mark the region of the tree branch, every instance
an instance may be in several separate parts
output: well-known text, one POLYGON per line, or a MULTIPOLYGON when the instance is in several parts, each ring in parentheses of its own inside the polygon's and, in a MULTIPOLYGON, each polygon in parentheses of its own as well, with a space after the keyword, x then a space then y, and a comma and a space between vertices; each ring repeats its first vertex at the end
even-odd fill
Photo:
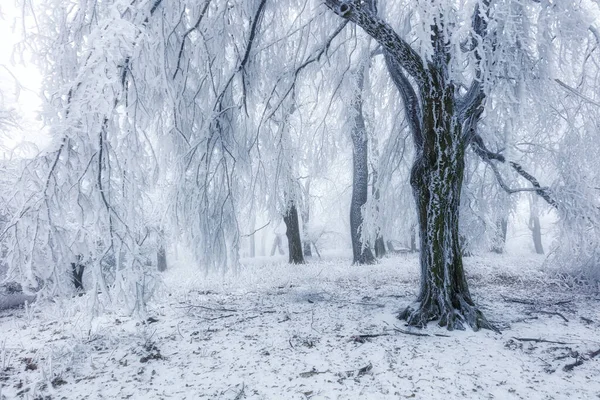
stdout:
POLYGON ((403 72, 398 62, 386 50, 384 54, 387 67, 390 75, 403 100, 406 115, 410 128, 412 132, 414 141, 418 149, 422 148, 424 141, 421 123, 422 117, 422 113, 417 95, 410 82, 403 72))
POLYGON ((366 7, 362 5, 360 0, 325 0, 325 4, 334 12, 341 17, 351 21, 358 25, 381 45, 420 85, 426 81, 426 69, 423 61, 419 55, 409 44, 398 35, 391 26, 374 14, 371 7, 366 7))
POLYGON ((558 203, 551 195, 549 187, 541 187, 536 178, 523 169, 521 165, 513 161, 509 161, 508 164, 520 175, 531 183, 533 187, 532 188, 512 189, 507 186, 503 180, 495 164, 493 164, 492 160, 498 161, 504 163, 508 162, 502 154, 492 152, 486 148, 481 137, 477 134, 474 134, 471 142, 471 146, 475 153, 485 162, 490 165, 500 185, 506 192, 510 194, 523 191, 534 191, 547 202, 547 203, 555 208, 558 208, 558 203))

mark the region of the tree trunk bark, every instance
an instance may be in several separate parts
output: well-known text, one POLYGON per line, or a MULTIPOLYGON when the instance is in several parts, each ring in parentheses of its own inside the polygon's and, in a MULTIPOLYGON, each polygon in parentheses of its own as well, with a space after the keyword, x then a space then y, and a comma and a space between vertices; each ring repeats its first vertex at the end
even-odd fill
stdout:
POLYGON ((161 244, 157 253, 157 268, 159 272, 163 272, 167 270, 167 262, 166 251, 164 245, 161 244))
POLYGON ((304 257, 312 257, 311 244, 308 232, 310 219, 310 184, 311 182, 309 178, 304 186, 304 202, 303 207, 301 213, 303 236, 303 247, 304 257))
POLYGON ((77 255, 77 262, 71 263, 72 273, 72 280, 75 287, 76 291, 81 292, 85 291, 83 284, 83 274, 85 269, 85 265, 81 262, 83 257, 77 255))
POLYGON ((164 233, 161 229, 159 232, 159 248, 157 252, 157 269, 159 272, 163 272, 167 270, 167 259, 165 245, 165 240, 164 233))
POLYGON ((530 227, 532 234, 536 254, 544 254, 544 251, 542 241, 541 226, 539 218, 537 215, 532 215, 530 219, 530 227))
POLYGON ((534 194, 529 196, 530 211, 529 228, 532 233, 532 237, 536 254, 544 254, 544 251, 542 243, 541 225, 540 223, 538 211, 538 198, 534 194))
POLYGON ((410 250, 413 254, 414 253, 418 251, 417 247, 416 236, 417 238, 416 232, 417 226, 415 225, 413 226, 411 226, 410 241, 410 250))
POLYGON ((251 219, 251 232, 254 232, 250 235, 249 240, 249 257, 254 258, 256 255, 256 234, 255 230, 256 224, 256 215, 257 214, 253 213, 251 219))
POLYGON ((351 133, 353 148, 353 186, 350 210, 350 217, 351 239, 353 251, 353 264, 371 264, 375 262, 375 258, 369 247, 361 239, 361 230, 363 222, 362 207, 366 204, 368 196, 368 140, 365 123, 362 111, 362 92, 364 80, 364 66, 359 69, 358 76, 358 84, 357 93, 353 103, 354 113, 354 126, 351 133))
POLYGON ((507 218, 499 218, 497 221, 495 242, 492 248, 492 252, 499 254, 504 254, 505 250, 507 231, 507 226, 508 222, 507 218))
POLYGON ((430 88, 423 100, 423 125, 424 141, 422 150, 417 152, 411 173, 411 184, 417 208, 420 243, 421 286, 417 306, 405 309, 398 317, 406 320, 409 325, 424 327, 429 321, 439 320, 439 326, 445 326, 449 329, 464 329, 464 325, 468 324, 475 330, 482 328, 494 329, 471 299, 464 272, 459 231, 459 212, 464 170, 465 144, 462 139, 461 126, 454 114, 453 87, 440 85, 430 88))
POLYGON ((304 259, 303 255, 298 216, 296 205, 292 203, 284 215, 284 220, 286 227, 286 235, 288 240, 289 256, 289 263, 294 264, 304 264, 304 259))

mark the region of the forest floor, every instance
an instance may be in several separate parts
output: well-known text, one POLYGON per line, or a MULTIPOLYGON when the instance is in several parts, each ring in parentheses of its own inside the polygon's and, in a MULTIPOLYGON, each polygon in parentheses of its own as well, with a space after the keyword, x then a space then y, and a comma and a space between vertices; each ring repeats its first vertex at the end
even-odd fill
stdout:
POLYGON ((419 285, 416 255, 389 257, 374 266, 351 266, 347 258, 315 260, 304 266, 287 265, 282 259, 255 259, 234 276, 206 276, 177 265, 165 274, 163 287, 147 306, 147 314, 142 318, 106 309, 99 317, 90 317, 91 298, 85 297, 35 304, 25 309, 0 312, 0 399, 315 399, 600 399, 600 291, 593 286, 546 271, 541 257, 494 256, 472 257, 465 259, 472 295, 485 313, 503 332, 446 331, 431 323, 424 331, 408 328, 394 316, 414 300, 419 285))

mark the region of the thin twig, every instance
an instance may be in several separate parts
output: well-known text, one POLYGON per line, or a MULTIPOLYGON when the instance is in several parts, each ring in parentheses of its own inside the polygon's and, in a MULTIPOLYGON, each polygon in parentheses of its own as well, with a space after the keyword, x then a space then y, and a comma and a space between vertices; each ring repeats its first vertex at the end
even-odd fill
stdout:
POLYGON ((427 337, 432 335, 422 333, 414 332, 406 330, 400 328, 394 327, 393 330, 404 334, 422 337, 427 337))
POLYGON ((562 314, 558 312, 545 311, 539 310, 535 310, 535 312, 536 312, 549 315, 555 315, 561 317, 565 322, 569 322, 569 320, 562 314))
POLYGON ((234 309, 220 308, 213 308, 205 306, 197 305, 192 305, 190 304, 185 306, 179 307, 177 308, 199 308, 212 311, 216 311, 233 312, 237 312, 239 311, 234 309))
POLYGON ((514 340, 517 340, 523 342, 528 342, 545 343, 560 344, 562 345, 575 344, 570 342, 552 341, 543 339, 531 338, 523 338, 513 337, 514 340))
POLYGON ((245 388, 245 383, 242 383, 242 387, 240 391, 236 396, 234 399, 235 400, 239 400, 244 396, 245 388))
POLYGON ((521 304, 534 305, 537 303, 531 300, 521 299, 517 298, 513 298, 502 296, 503 300, 509 302, 517 303, 521 304))

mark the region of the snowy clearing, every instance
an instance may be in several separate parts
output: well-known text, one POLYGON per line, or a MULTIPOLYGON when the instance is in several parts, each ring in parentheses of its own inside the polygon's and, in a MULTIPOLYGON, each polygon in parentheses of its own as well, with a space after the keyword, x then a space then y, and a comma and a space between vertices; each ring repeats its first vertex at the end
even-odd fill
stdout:
POLYGON ((433 324, 421 331, 406 327, 394 314, 415 299, 419 281, 416 255, 386 258, 379 265, 351 267, 347 258, 311 262, 300 267, 263 258, 247 264, 237 276, 204 276, 178 266, 166 273, 164 287, 148 307, 145 318, 135 318, 109 309, 96 318, 89 317, 91 299, 86 297, 36 304, 25 310, 11 310, 0 313, 0 398, 49 399, 198 399, 454 399, 600 399, 600 319, 598 290, 548 274, 542 267, 543 258, 498 256, 472 257, 465 259, 473 298, 503 333, 462 331, 450 332, 433 324))

